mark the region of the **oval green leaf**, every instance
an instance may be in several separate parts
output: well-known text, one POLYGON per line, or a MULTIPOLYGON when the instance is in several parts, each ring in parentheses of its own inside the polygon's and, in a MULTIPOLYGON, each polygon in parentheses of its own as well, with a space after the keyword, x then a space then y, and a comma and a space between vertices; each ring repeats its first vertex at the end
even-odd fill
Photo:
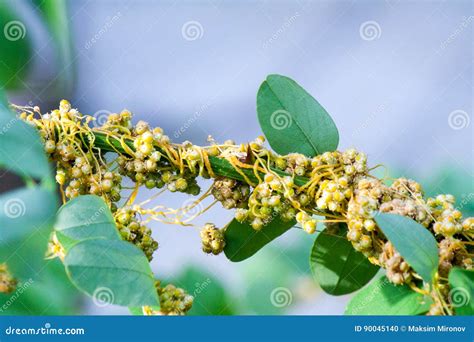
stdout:
POLYGON ((38 132, 32 127, 24 122, 13 114, 9 109, 7 103, 0 102, 0 168, 4 168, 17 173, 22 176, 29 176, 42 179, 50 176, 50 168, 38 132))
POLYGON ((474 315, 474 270, 467 270, 455 267, 450 271, 449 276, 449 281, 451 288, 449 295, 449 299, 457 315, 474 315))
POLYGON ((418 315, 427 312, 429 308, 430 302, 418 293, 411 290, 408 286, 404 285, 395 286, 384 276, 377 279, 364 288, 353 297, 346 309, 345 314, 350 315, 418 315))
POLYGON ((326 229, 318 235, 314 242, 310 258, 310 266, 314 279, 326 293, 333 295, 342 295, 354 292, 368 283, 375 275, 378 271, 379 267, 370 263, 366 257, 361 253, 355 250, 350 242, 346 239, 347 225, 340 223, 337 234, 328 233, 326 229))
POLYGON ((338 145, 339 137, 337 128, 334 122, 327 112, 315 99, 293 80, 287 77, 279 75, 269 75, 260 87, 257 96, 257 109, 260 126, 274 151, 282 155, 297 152, 310 157, 321 154, 327 151, 335 151, 338 145))
POLYGON ((154 277, 147 259, 141 250, 127 242, 119 240, 108 240, 99 238, 81 241, 73 246, 66 255, 64 262, 68 275, 75 286, 93 298, 97 303, 115 304, 125 306, 159 305, 157 293, 154 284, 154 277))
POLYGON ((378 213, 375 218, 377 224, 384 234, 411 267, 427 282, 431 282, 434 275, 438 267, 438 250, 436 241, 432 234, 423 226, 410 218, 400 215, 384 213, 378 213))
POLYGON ((82 240, 93 238, 104 238, 112 240, 120 240, 120 236, 116 228, 115 222, 110 210, 103 199, 94 195, 84 195, 73 199, 61 207, 57 214, 56 222, 54 226, 58 238, 61 243, 65 245, 66 251, 73 244, 82 240))
POLYGON ((279 217, 275 217, 272 221, 268 223, 259 231, 254 230, 248 223, 241 223, 234 219, 226 226, 225 233, 225 237, 226 245, 224 249, 224 253, 228 259, 234 262, 243 261, 256 253, 264 246, 293 227, 297 222, 293 220, 288 222, 282 221, 279 217))

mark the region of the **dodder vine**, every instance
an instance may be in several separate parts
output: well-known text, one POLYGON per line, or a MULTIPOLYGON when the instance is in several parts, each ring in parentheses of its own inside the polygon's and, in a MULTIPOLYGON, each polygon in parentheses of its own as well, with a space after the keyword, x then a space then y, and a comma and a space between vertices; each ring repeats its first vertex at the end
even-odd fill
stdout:
MULTIPOLYGON (((161 128, 153 128, 141 120, 133 126, 131 113, 127 110, 109 115, 106 122, 100 126, 93 125, 94 118, 80 113, 64 99, 57 110, 44 114, 36 107, 15 107, 20 113, 20 117, 38 129, 44 142, 46 152, 57 165, 56 180, 60 186, 64 204, 84 195, 99 195, 111 210, 116 227, 122 239, 136 245, 151 260, 158 247, 147 225, 152 219, 167 224, 193 225, 193 220, 218 202, 225 208, 235 210, 235 221, 222 229, 209 222, 200 231, 203 252, 217 254, 224 251, 231 260, 245 244, 256 242, 258 249, 287 229, 274 233, 282 227, 297 225, 310 234, 320 232, 313 248, 328 242, 320 240, 321 236, 345 237, 357 252, 347 254, 345 261, 348 265, 363 254, 369 267, 383 267, 390 286, 400 286, 418 294, 426 304, 428 314, 455 314, 456 305, 449 296, 452 286, 448 278, 452 269, 461 269, 472 279, 474 234, 474 218, 463 219, 452 195, 440 195, 434 198, 426 198, 420 185, 412 180, 401 178, 393 180, 375 178, 368 167, 366 155, 353 149, 337 152, 338 133, 329 115, 314 99, 293 81, 283 76, 272 75, 263 83, 258 96, 259 121, 274 151, 265 147, 265 137, 259 137, 248 144, 237 144, 232 141, 216 142, 209 136, 209 146, 196 146, 190 142, 172 143, 161 128), (157 197, 165 191, 180 192, 199 197, 180 208, 173 209, 157 203, 157 197), (140 186, 157 191, 148 201, 136 203, 135 199, 140 186), (202 192, 198 183, 199 177, 215 179, 210 189, 202 192), (131 190, 122 186, 122 177, 128 177, 136 184, 131 190), (275 114, 285 115, 285 127, 276 125, 275 114), (409 244, 419 240, 421 245, 412 250, 409 244), (325 231, 318 231, 318 223, 326 224, 325 231), (237 241, 232 240, 239 235, 249 235, 237 241), (115 153, 115 158, 104 157, 109 152, 115 153)), ((190 308, 192 298, 173 286, 160 287, 158 281, 157 287, 162 311, 145 306, 142 313, 183 314, 190 308)), ((52 239, 50 253, 67 259, 67 243, 56 234, 52 239)), ((366 284, 376 272, 368 271, 364 280, 336 294, 350 293, 366 284)), ((337 257, 328 251, 312 263, 328 262, 337 257)), ((240 261, 254 253, 239 256, 240 261)))

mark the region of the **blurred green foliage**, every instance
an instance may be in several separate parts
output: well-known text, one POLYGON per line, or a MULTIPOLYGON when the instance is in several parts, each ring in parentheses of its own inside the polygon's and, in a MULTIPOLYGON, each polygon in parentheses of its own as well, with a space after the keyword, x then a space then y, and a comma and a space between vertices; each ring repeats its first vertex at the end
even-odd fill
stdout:
POLYGON ((5 315, 69 315, 80 314, 81 309, 80 300, 81 297, 79 293, 69 280, 65 272, 64 267, 60 261, 56 259, 47 261, 42 270, 40 279, 24 279, 18 286, 16 291, 10 294, 0 294, 0 314, 5 315))
POLYGON ((229 291, 225 290, 222 282, 210 273, 196 266, 188 265, 179 276, 170 280, 170 282, 184 289, 190 294, 194 296, 193 308, 187 313, 190 315, 231 315, 236 314, 235 301, 230 298, 229 291))
POLYGON ((15 89, 23 86, 23 80, 28 70, 27 66, 32 54, 32 50, 26 25, 20 20, 10 4, 4 1, 0 1, 0 27, 2 30, 0 36, 0 90, 5 89, 15 89))

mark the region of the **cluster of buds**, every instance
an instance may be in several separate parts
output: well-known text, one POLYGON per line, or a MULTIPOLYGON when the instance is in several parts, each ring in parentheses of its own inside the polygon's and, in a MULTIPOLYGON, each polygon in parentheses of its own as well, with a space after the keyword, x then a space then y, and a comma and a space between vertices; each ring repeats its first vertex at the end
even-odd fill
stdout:
POLYGON ((470 232, 474 232, 474 219, 473 217, 469 217, 464 220, 462 224, 463 229, 466 233, 470 232))
POLYGON ((166 285, 165 287, 161 287, 160 282, 157 280, 156 285, 159 297, 160 305, 160 313, 163 315, 185 315, 192 307, 193 302, 194 298, 190 295, 186 293, 183 289, 177 287, 171 284, 166 285))
POLYGON ((296 153, 292 153, 285 156, 280 156, 275 159, 275 166, 289 174, 302 177, 303 176, 311 176, 311 160, 305 156, 301 154, 296 153))
MULTIPOLYGON (((409 217, 423 225, 428 229, 433 230, 436 236, 443 237, 439 242, 439 274, 446 278, 450 269, 455 265, 468 269, 472 269, 473 261, 468 255, 465 248, 460 240, 452 236, 458 234, 472 230, 473 219, 469 218, 462 222, 462 213, 454 208, 455 198, 451 195, 440 195, 435 198, 424 199, 422 190, 420 185, 414 181, 403 178, 396 179, 391 186, 386 186, 380 180, 365 178, 360 178, 357 183, 354 194, 349 203, 347 213, 349 231, 347 236, 355 248, 386 269, 388 279, 395 284, 409 283, 413 277, 414 272, 408 264, 380 232, 375 222, 374 217, 378 211, 396 214, 409 217)), ((439 308, 434 304, 430 314, 435 314, 439 308)))
POLYGON ((107 171, 107 168, 92 166, 87 160, 87 156, 85 157, 78 157, 69 165, 73 167, 59 168, 57 169, 56 180, 60 185, 66 185, 65 191, 65 195, 69 200, 80 195, 89 194, 97 195, 107 199, 109 203, 118 202, 121 198, 120 194, 122 177, 118 173, 107 171))
POLYGON ((419 200, 415 200, 408 198, 403 199, 399 198, 395 198, 391 200, 383 203, 382 203, 379 209, 382 212, 391 213, 404 216, 409 217, 413 219, 426 227, 428 227, 432 221, 432 218, 428 214, 425 204, 419 200))
POLYGON ((353 194, 353 186, 355 178, 367 175, 367 159, 366 155, 353 149, 342 152, 335 151, 325 153, 312 159, 311 165, 313 170, 320 170, 322 176, 315 198, 316 207, 320 210, 327 210, 338 213, 344 213, 347 209, 348 202, 351 198, 353 194))
POLYGON ((462 215, 460 211, 455 209, 454 206, 455 200, 453 196, 449 195, 439 195, 435 198, 428 199, 427 204, 433 216, 436 221, 433 226, 434 233, 447 237, 451 237, 456 234, 463 233, 462 215))
MULTIPOLYGON (((156 150, 155 145, 159 143, 169 143, 169 138, 163 135, 162 129, 158 127, 151 130, 148 124, 143 121, 139 121, 136 126, 131 128, 131 135, 133 139, 134 150, 133 157, 128 157, 121 155, 116 159, 119 166, 119 172, 139 184, 143 184, 148 188, 160 188, 164 186, 164 183, 161 179, 160 167, 167 167, 166 162, 163 163, 166 165, 161 165, 162 154, 156 150)), ((107 130, 110 124, 106 123, 101 129, 107 130)), ((127 128, 131 127, 127 122, 127 128)))
POLYGON ((120 201, 121 177, 118 173, 109 171, 106 164, 103 159, 103 155, 98 151, 84 149, 83 143, 79 136, 82 132, 77 130, 77 126, 82 124, 83 117, 76 109, 72 109, 70 104, 67 100, 62 100, 58 109, 54 110, 50 113, 43 115, 40 122, 33 119, 33 114, 27 115, 23 113, 19 116, 26 119, 26 121, 40 130, 40 135, 44 142, 44 148, 50 159, 57 163, 56 180, 65 190, 64 195, 69 199, 86 194, 92 194, 101 196, 109 203, 120 201), (63 134, 71 133, 69 137, 58 133, 55 127, 66 127, 67 132, 63 134))
MULTIPOLYGON (((131 137, 133 140, 134 151, 130 153, 134 157, 129 157, 121 154, 117 159, 120 174, 125 175, 140 185, 143 184, 149 189, 166 187, 172 192, 177 191, 195 195, 199 194, 200 190, 196 180, 197 173, 193 170, 188 169, 185 171, 179 169, 170 164, 169 160, 163 157, 163 150, 156 147, 164 147, 169 146, 170 140, 160 127, 151 129, 147 123, 143 121, 139 121, 135 126, 131 128, 131 137)), ((199 152, 192 153, 193 147, 189 148, 183 145, 184 149, 182 158, 189 158, 189 167, 196 164, 200 158, 199 152)), ((100 129, 107 130, 111 127, 108 122, 100 129)), ((129 125, 127 121, 119 120, 119 122, 124 122, 129 129, 129 125)))
POLYGON ((250 193, 250 188, 247 184, 229 178, 219 177, 214 182, 212 186, 211 192, 215 199, 222 203, 222 206, 226 209, 238 208, 242 208, 247 206, 247 201, 249 197, 250 193))
POLYGON ((127 109, 119 113, 113 113, 108 116, 106 121, 99 129, 107 132, 120 134, 125 131, 135 137, 134 143, 135 153, 135 159, 126 157, 122 154, 116 159, 119 166, 119 172, 123 175, 127 176, 138 183, 143 184, 148 188, 162 188, 164 184, 156 173, 158 169, 158 163, 162 156, 154 147, 154 143, 164 141, 169 143, 169 138, 163 137, 161 128, 157 128, 151 131, 148 125, 143 121, 139 121, 134 128, 131 122, 132 115, 127 109))
MULTIPOLYGON (((131 121, 132 117, 132 113, 125 109, 119 113, 111 113, 106 117, 106 121, 101 125, 101 129, 105 129, 110 132, 118 133, 129 132, 132 128, 132 123, 131 121)), ((99 126, 102 122, 99 122, 101 118, 100 116, 98 121, 96 118, 95 126, 99 126)))
POLYGON ((236 211, 235 217, 238 221, 242 222, 246 221, 250 223, 253 229, 260 230, 274 217, 278 214, 284 220, 288 221, 294 218, 296 212, 289 203, 290 200, 293 200, 297 197, 294 195, 293 182, 291 177, 280 178, 271 173, 267 173, 264 178, 264 182, 257 185, 254 189, 248 200, 248 209, 241 208, 236 211))
POLYGON ((411 279, 413 271, 408 264, 394 248, 390 242, 386 242, 383 247, 383 250, 379 257, 379 261, 382 266, 386 269, 386 275, 389 280, 393 283, 397 285, 401 284, 406 283, 411 279))
POLYGON ((354 195, 349 202, 347 213, 349 231, 347 237, 353 244, 355 248, 368 256, 378 256, 382 251, 379 244, 374 244, 374 240, 379 234, 374 218, 378 211, 406 216, 413 219, 427 227, 431 224, 432 219, 427 210, 426 205, 422 197, 422 191, 420 185, 414 181, 403 178, 396 179, 391 186, 384 185, 380 180, 364 177, 358 180, 355 187, 354 195))
POLYGON ((314 219, 308 214, 304 211, 299 211, 296 216, 296 221, 300 224, 304 231, 310 234, 314 233, 316 230, 317 223, 315 219, 314 219))
POLYGON ((438 268, 440 276, 447 277, 451 268, 455 265, 464 267, 468 269, 472 269, 472 259, 464 256, 460 253, 463 249, 462 241, 452 238, 445 238, 439 242, 439 268, 438 268))
POLYGON ((367 174, 367 157, 363 154, 352 149, 345 152, 327 152, 321 155, 311 158, 295 153, 284 156, 275 156, 271 153, 269 159, 271 167, 289 174, 289 176, 280 177, 277 173, 270 170, 265 175, 263 181, 256 185, 248 200, 247 207, 243 205, 236 211, 235 218, 241 222, 249 222, 255 230, 260 230, 274 217, 278 215, 286 221, 296 218, 306 232, 311 233, 315 231, 316 223, 309 213, 313 207, 321 211, 328 211, 341 214, 345 212, 349 201, 352 196, 352 185, 355 178, 367 174), (294 177, 307 177, 313 185, 306 188, 300 188, 294 184, 294 177))
POLYGON ((349 149, 341 154, 342 159, 342 163, 344 167, 344 174, 349 177, 355 177, 358 175, 367 173, 367 158, 366 154, 362 152, 358 152, 357 150, 353 149, 349 149))
POLYGON ((390 198, 388 195, 388 188, 379 180, 368 178, 361 178, 355 186, 354 195, 349 202, 347 211, 348 227, 347 239, 352 242, 355 249, 363 253, 368 257, 373 256, 376 252, 381 253, 380 246, 375 245, 373 239, 377 234, 376 225, 374 217, 382 202, 390 198))
POLYGON ((327 180, 322 181, 319 188, 318 195, 316 201, 317 208, 321 210, 328 210, 332 212, 336 212, 341 213, 345 211, 347 207, 348 200, 352 197, 352 190, 349 186, 348 178, 343 176, 335 180, 327 180))
POLYGON ((217 228, 214 224, 210 223, 206 223, 200 233, 202 244, 202 249, 205 253, 217 255, 221 253, 225 247, 225 243, 224 234, 222 230, 217 228))
POLYGON ((17 285, 17 281, 11 274, 8 268, 6 263, 2 263, 1 265, 0 263, 0 293, 7 293, 7 294, 12 292, 15 291, 17 285))
POLYGON ((153 239, 151 230, 137 219, 138 208, 130 207, 123 207, 125 208, 120 208, 114 213, 114 217, 116 224, 118 230, 123 239, 134 244, 143 251, 149 260, 153 258, 153 253, 158 249, 158 242, 153 239))
POLYGON ((421 185, 417 182, 410 179, 402 178, 395 179, 390 187, 396 195, 401 198, 407 198, 407 197, 415 199, 422 200, 423 198, 423 191, 421 185))

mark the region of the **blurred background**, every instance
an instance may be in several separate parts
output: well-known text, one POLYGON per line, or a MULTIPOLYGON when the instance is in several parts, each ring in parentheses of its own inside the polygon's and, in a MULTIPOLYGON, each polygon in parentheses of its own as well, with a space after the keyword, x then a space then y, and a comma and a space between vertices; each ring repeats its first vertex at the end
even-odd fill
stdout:
MULTIPOLYGON (((134 113, 135 120, 146 120, 153 126, 161 126, 174 142, 189 140, 203 145, 210 134, 217 140, 249 141, 261 134, 256 117, 256 91, 267 74, 276 73, 292 77, 317 99, 332 116, 340 131, 340 150, 354 147, 367 153, 372 166, 383 163, 392 177, 404 176, 420 180, 428 194, 451 193, 457 196, 460 210, 467 214, 474 214, 473 75, 473 1, 467 1, 193 1, 63 1, 59 0, 15 1, 0 0, 0 39, 17 42, 16 49, 0 49, 1 89, 7 89, 10 103, 39 105, 43 112, 56 108, 62 98, 68 99, 82 112, 100 118, 126 108, 134 113)), ((350 296, 332 297, 321 292, 311 277, 308 260, 313 238, 298 230, 292 231, 262 250, 254 257, 240 263, 232 263, 223 256, 208 256, 201 252, 198 229, 150 224, 160 245, 151 264, 157 276, 184 288, 195 296, 194 314, 342 314, 350 296), (277 291, 284 294, 284 301, 274 301, 277 291)), ((22 314, 128 314, 128 309, 114 306, 99 307, 80 295, 69 284, 59 263, 53 260, 46 271, 51 273, 51 283, 38 290, 26 292, 22 300, 14 305, 11 312, 22 314)), ((212 221, 222 228, 233 214, 215 206, 200 222, 212 221)), ((183 194, 160 196, 160 201, 171 207, 179 207, 187 199, 183 194)), ((1 178, 1 191, 15 186, 17 179, 4 172, 1 178)), ((152 193, 143 189, 137 200, 148 198, 152 193)))

